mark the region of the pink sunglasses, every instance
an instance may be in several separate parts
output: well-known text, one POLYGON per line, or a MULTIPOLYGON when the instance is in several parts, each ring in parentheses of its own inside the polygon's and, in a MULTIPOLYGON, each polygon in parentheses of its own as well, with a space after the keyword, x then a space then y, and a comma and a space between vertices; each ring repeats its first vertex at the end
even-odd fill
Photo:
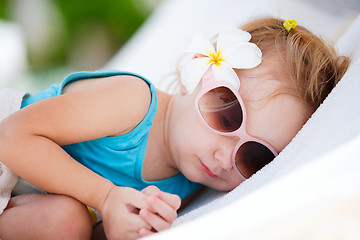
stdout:
POLYGON ((248 134, 246 130, 246 112, 244 104, 238 92, 231 84, 226 81, 215 81, 209 75, 210 70, 206 72, 202 78, 202 86, 196 98, 195 104, 202 119, 209 128, 219 134, 226 136, 237 136, 240 140, 236 145, 232 157, 232 161, 233 167, 242 178, 247 179, 274 159, 279 154, 271 145, 265 141, 254 137, 248 134))

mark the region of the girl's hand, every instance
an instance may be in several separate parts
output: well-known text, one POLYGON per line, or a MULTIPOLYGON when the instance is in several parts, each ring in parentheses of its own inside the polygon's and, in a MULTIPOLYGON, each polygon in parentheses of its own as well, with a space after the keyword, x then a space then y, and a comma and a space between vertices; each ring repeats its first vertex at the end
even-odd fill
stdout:
POLYGON ((139 235, 143 237, 151 234, 155 232, 164 230, 170 228, 173 222, 177 217, 177 211, 181 204, 181 199, 177 195, 164 192, 160 191, 157 187, 153 186, 149 186, 141 191, 147 196, 147 204, 150 206, 147 208, 141 208, 139 214, 142 219, 152 226, 152 229, 146 228, 140 228, 139 235))
POLYGON ((139 235, 140 229, 147 229, 149 232, 153 227, 139 216, 139 209, 146 209, 151 207, 148 204, 147 195, 143 193, 132 188, 126 187, 118 187, 114 186, 111 190, 104 202, 102 207, 99 211, 103 219, 104 230, 106 235, 107 239, 111 240, 118 239, 136 239, 142 237, 139 235))

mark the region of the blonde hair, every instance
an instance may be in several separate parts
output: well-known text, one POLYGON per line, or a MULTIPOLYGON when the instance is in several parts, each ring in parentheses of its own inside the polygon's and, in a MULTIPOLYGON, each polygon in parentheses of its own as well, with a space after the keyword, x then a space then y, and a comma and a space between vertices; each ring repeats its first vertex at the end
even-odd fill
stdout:
POLYGON ((319 106, 344 75, 350 63, 350 58, 343 56, 338 56, 333 46, 315 35, 303 27, 298 26, 288 32, 283 26, 285 20, 277 18, 262 18, 250 22, 240 28, 250 33, 252 37, 250 41, 254 43, 261 49, 265 56, 276 51, 281 58, 284 65, 284 69, 289 77, 291 87, 279 93, 291 94, 296 96, 314 110, 319 106))

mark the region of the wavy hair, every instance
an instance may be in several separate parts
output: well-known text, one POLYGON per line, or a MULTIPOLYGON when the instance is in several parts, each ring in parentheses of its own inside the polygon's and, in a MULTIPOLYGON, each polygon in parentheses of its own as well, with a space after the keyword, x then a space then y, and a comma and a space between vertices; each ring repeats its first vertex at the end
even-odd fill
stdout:
POLYGON ((266 56, 276 54, 280 57, 286 73, 290 81, 287 88, 274 94, 290 94, 294 95, 310 106, 314 110, 319 106, 344 75, 347 70, 350 63, 350 58, 343 56, 339 56, 332 45, 314 34, 302 26, 297 26, 288 32, 283 26, 285 20, 278 18, 268 18, 253 20, 240 28, 250 33, 252 37, 250 41, 254 43, 261 49, 264 54, 263 61, 267 61, 266 56))

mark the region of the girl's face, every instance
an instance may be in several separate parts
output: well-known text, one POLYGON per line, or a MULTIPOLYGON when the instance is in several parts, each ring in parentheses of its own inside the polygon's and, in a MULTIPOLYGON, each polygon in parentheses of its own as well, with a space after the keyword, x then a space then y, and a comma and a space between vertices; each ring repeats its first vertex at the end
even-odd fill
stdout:
MULTIPOLYGON (((239 142, 239 137, 234 137, 224 136, 210 130, 202 120, 200 115, 197 111, 195 103, 196 96, 201 88, 200 84, 190 96, 185 94, 176 96, 173 103, 174 104, 173 113, 170 120, 171 125, 169 134, 170 148, 174 161, 178 169, 189 179, 215 189, 228 191, 233 189, 243 181, 232 167, 232 156, 235 146, 239 142)), ((260 139, 264 140, 272 145, 277 152, 281 152, 296 134, 310 116, 310 112, 307 108, 306 105, 291 95, 283 94, 269 98, 271 94, 282 87, 280 79, 285 76, 276 76, 277 80, 270 77, 269 74, 263 74, 268 71, 266 63, 262 63, 258 68, 237 71, 241 84, 239 93, 243 100, 245 105, 247 117, 246 128, 248 134, 260 139)))

